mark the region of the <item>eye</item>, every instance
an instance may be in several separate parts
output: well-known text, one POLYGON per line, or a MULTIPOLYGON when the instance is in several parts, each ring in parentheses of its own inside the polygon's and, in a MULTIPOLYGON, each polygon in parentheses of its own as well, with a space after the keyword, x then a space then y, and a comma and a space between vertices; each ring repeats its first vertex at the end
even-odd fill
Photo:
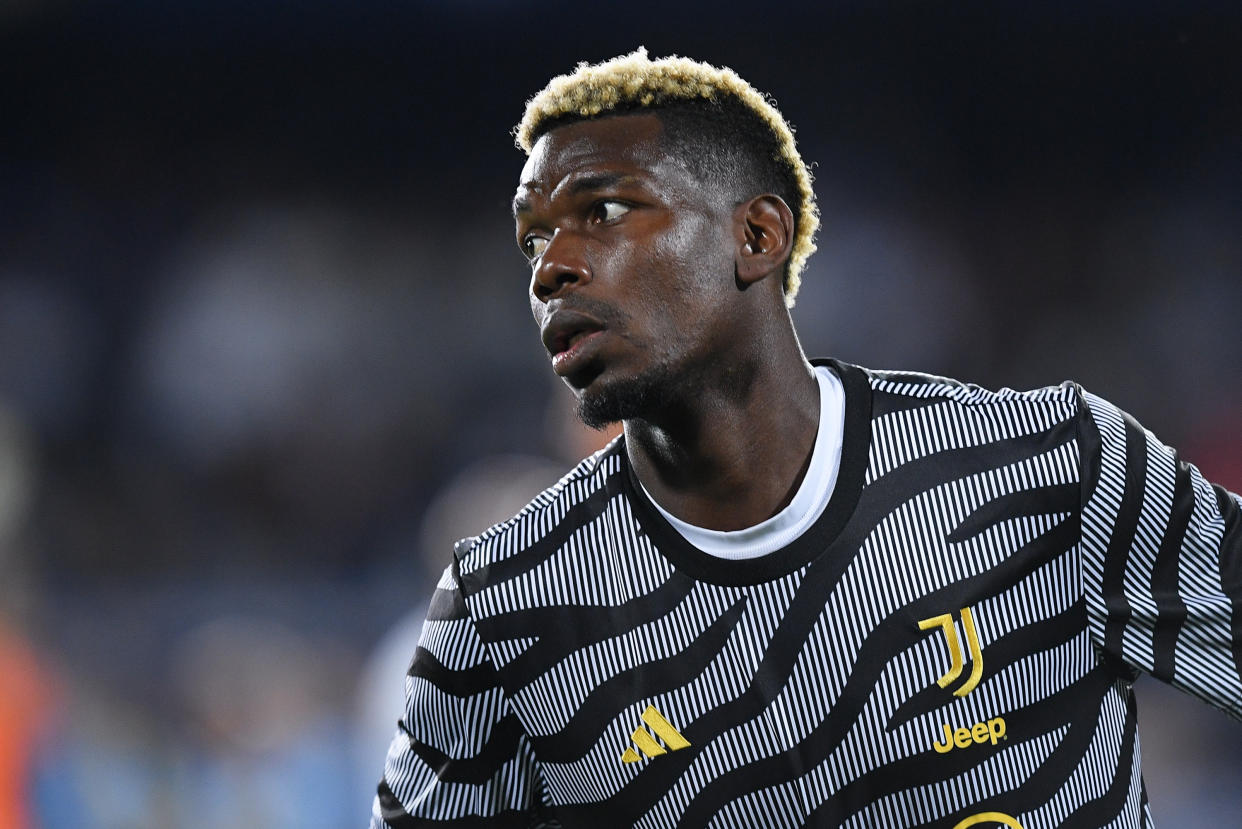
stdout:
POLYGON ((604 200, 595 203, 592 207, 591 216, 591 220, 596 223, 601 223, 613 220, 628 212, 631 208, 627 205, 618 201, 604 200))
POLYGON ((528 236, 522 243, 522 248, 527 257, 532 261, 542 255, 547 246, 549 240, 536 236, 528 236))

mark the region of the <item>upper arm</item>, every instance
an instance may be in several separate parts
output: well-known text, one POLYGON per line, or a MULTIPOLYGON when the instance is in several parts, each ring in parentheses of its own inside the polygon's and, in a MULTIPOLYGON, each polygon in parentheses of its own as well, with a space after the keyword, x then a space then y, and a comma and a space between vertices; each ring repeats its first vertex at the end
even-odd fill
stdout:
POLYGON ((386 759, 383 778, 373 805, 372 829, 426 826, 529 827, 538 799, 537 774, 529 741, 509 706, 492 662, 467 613, 455 573, 449 567, 438 584, 406 682, 406 706, 386 759))
POLYGON ((1083 571, 1093 639, 1104 654, 1189 692, 1242 719, 1242 503, 1237 496, 1207 482, 1199 471, 1118 408, 1085 392, 1081 427, 1084 483, 1082 525, 1083 571))

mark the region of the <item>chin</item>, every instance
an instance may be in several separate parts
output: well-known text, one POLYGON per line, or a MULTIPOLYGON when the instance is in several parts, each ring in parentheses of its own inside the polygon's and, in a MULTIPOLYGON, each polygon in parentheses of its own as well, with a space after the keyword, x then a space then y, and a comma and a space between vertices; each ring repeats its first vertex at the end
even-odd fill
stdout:
POLYGON ((676 386, 671 373, 663 366, 657 366, 635 377, 609 380, 599 376, 578 392, 577 412, 581 421, 590 428, 601 430, 614 422, 645 417, 666 407, 673 399, 676 386))
POLYGON ((627 415, 623 414, 613 405, 611 400, 595 395, 584 395, 578 398, 577 415, 581 422, 590 428, 598 431, 602 431, 612 424, 626 419, 627 415))

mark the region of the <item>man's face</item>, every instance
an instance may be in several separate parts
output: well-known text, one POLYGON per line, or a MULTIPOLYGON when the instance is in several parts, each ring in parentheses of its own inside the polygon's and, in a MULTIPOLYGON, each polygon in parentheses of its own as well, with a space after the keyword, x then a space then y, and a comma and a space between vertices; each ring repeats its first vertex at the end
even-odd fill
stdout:
POLYGON ((555 370, 577 393, 581 418, 592 426, 643 415, 693 393, 712 362, 739 332, 730 329, 729 313, 736 290, 733 278, 733 205, 713 188, 703 185, 661 148, 662 124, 654 114, 635 114, 585 121, 554 129, 538 140, 524 168, 514 202, 518 244, 531 262, 530 304, 555 370))

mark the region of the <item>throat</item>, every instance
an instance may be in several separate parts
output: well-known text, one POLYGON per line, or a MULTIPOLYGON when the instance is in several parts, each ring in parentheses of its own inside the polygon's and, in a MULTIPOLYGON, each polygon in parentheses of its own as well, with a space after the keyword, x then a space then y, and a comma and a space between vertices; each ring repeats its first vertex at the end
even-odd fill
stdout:
POLYGON ((740 479, 732 480, 722 474, 703 476, 686 476, 683 469, 677 485, 656 486, 658 494, 645 486, 647 493, 662 511, 689 525, 713 531, 734 532, 754 527, 775 516, 790 505, 803 483, 812 458, 809 453, 793 480, 787 484, 782 484, 782 476, 774 470, 764 470, 756 466, 749 467, 751 471, 740 479), (693 486, 696 480, 700 481, 700 486, 693 486))
POLYGON ((820 397, 818 385, 809 368, 802 394, 786 394, 784 402, 771 398, 758 415, 749 411, 714 412, 702 419, 694 430, 673 432, 641 420, 625 422, 629 460, 651 499, 667 513, 693 526, 716 531, 735 531, 749 528, 771 518, 791 504, 807 476, 820 427, 820 397))

